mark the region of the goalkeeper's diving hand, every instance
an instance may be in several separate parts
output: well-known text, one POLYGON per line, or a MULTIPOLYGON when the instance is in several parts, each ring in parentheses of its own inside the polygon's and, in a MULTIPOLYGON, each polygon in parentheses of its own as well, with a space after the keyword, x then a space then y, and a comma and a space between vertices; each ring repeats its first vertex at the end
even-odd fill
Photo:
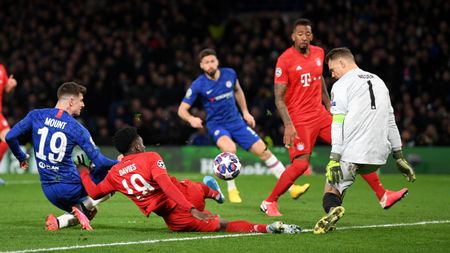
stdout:
POLYGON ((416 178, 415 173, 413 168, 404 158, 401 150, 399 151, 395 151, 393 152, 393 156, 396 161, 396 164, 398 169, 406 178, 408 182, 414 182, 416 178))
POLYGON ((331 157, 331 159, 327 165, 326 170, 326 175, 327 179, 330 184, 339 184, 340 180, 343 179, 343 175, 339 160, 339 158, 340 158, 338 154, 331 154, 330 159, 331 157))

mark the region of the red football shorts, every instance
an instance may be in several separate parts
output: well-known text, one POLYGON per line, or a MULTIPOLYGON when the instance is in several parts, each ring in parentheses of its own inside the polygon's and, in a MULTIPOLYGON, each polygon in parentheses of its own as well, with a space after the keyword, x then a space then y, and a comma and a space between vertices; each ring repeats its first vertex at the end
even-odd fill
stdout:
POLYGON ((11 128, 10 127, 7 121, 2 113, 0 113, 0 131, 1 131, 7 128, 11 128))
POLYGON ((327 144, 331 144, 331 126, 332 120, 331 116, 324 118, 325 119, 313 124, 298 124, 295 126, 298 137, 294 141, 294 145, 288 149, 291 161, 295 158, 301 155, 306 154, 311 154, 316 141, 318 137, 327 144))
MULTIPOLYGON (((200 220, 192 216, 192 215, 189 211, 182 209, 177 206, 174 210, 167 215, 163 216, 164 220, 170 230, 174 231, 193 232, 214 232, 219 231, 220 227, 220 223, 219 216, 212 220, 206 221, 200 220)), ((189 180, 181 180, 177 186, 187 199, 190 202, 200 211, 209 212, 209 211, 204 209, 205 207, 205 200, 204 202, 205 194, 201 186, 201 183, 193 182, 189 180)))

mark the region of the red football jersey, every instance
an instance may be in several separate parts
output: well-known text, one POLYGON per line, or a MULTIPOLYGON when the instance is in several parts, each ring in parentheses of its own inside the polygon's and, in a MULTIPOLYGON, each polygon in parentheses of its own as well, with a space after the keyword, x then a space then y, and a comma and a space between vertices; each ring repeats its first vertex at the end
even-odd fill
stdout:
POLYGON ((103 181, 96 185, 90 180, 88 173, 81 173, 83 184, 91 197, 104 195, 111 192, 119 191, 132 200, 147 217, 154 210, 158 215, 162 215, 174 208, 177 203, 188 210, 193 207, 173 183, 177 182, 175 178, 169 178, 163 160, 159 154, 154 152, 144 152, 125 156, 120 162, 112 167, 103 181), (161 185, 156 180, 164 179, 164 183, 169 193, 164 192, 161 185), (167 196, 170 194, 172 197, 167 196))
POLYGON ((3 92, 6 85, 8 81, 8 76, 7 72, 5 68, 1 63, 0 66, 0 113, 2 113, 2 106, 3 92))
POLYGON ((293 47, 289 48, 279 56, 276 66, 274 84, 286 84, 285 102, 290 116, 294 124, 302 124, 316 122, 329 115, 326 109, 322 104, 322 78, 324 54, 324 50, 319 47, 310 45, 310 53, 306 57, 293 47))

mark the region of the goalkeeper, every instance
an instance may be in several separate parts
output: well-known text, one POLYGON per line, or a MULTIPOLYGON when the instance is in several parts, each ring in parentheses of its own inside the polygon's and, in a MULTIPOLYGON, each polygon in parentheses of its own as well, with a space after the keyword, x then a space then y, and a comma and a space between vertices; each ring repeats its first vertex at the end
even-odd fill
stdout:
MULTIPOLYGON (((314 228, 314 234, 322 234, 334 229, 337 221, 344 215, 345 209, 341 206, 345 192, 353 183, 357 174, 367 174, 375 171, 385 164, 388 156, 392 151, 399 170, 412 183, 415 179, 415 173, 410 164, 402 157, 401 140, 395 121, 394 112, 390 102, 389 91, 383 81, 376 75, 359 69, 350 50, 346 48, 335 48, 328 53, 325 59, 333 78, 338 79, 333 86, 331 93, 333 121, 332 126, 332 148, 326 174, 327 178, 323 200, 323 208, 327 214, 318 221, 314 228)), ((397 201, 406 195, 408 189, 401 189, 397 201)), ((381 201, 392 201, 386 197, 381 201)))

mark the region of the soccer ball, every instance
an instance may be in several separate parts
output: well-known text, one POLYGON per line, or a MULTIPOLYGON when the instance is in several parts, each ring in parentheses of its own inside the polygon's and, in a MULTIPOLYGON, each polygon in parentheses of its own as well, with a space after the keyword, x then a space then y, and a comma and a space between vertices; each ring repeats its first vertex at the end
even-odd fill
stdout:
POLYGON ((216 156, 214 160, 213 169, 215 175, 219 178, 225 180, 231 180, 235 178, 239 175, 241 167, 241 164, 238 158, 235 154, 227 152, 223 152, 216 156))

